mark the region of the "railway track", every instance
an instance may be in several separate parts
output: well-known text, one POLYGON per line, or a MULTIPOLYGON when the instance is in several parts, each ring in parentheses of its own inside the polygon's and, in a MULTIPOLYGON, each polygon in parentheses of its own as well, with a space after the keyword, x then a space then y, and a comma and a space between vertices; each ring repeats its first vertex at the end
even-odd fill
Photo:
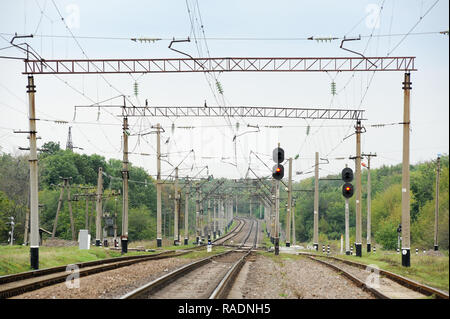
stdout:
POLYGON ((226 242, 230 241, 238 235, 242 230, 245 225, 245 220, 240 218, 235 218, 238 222, 239 224, 229 232, 223 236, 213 241, 212 240, 213 245, 225 245, 226 242))
MULTIPOLYGON (((4 276, 0 277, 0 299, 9 298, 23 293, 59 283, 64 282, 67 278, 69 274, 66 270, 67 265, 45 269, 4 276)), ((95 261, 75 264, 79 269, 78 275, 81 277, 138 263, 145 261, 177 257, 189 253, 189 251, 176 252, 170 251, 150 255, 128 256, 95 261)))
POLYGON ((239 231, 235 233, 222 242, 222 244, 241 233, 245 225, 251 224, 242 242, 237 248, 218 255, 211 256, 189 264, 178 269, 138 288, 121 297, 121 299, 157 299, 161 298, 182 299, 215 299, 226 298, 233 284, 234 280, 250 255, 257 242, 258 234, 258 222, 252 219, 250 223, 243 221, 239 226, 239 231), (252 244, 246 245, 252 234, 254 234, 252 244))
POLYGON ((442 291, 417 282, 410 279, 378 268, 331 256, 327 256, 307 253, 299 253, 307 256, 311 259, 333 269, 349 279, 357 286, 369 292, 379 299, 421 299, 430 297, 440 299, 448 299, 449 295, 442 291))
MULTIPOLYGON (((68 265, 67 265, 19 273, 10 275, 0 276, 0 299, 8 298, 45 287, 64 282, 69 274, 66 270, 68 265)), ((97 273, 135 264, 146 261, 177 257, 199 249, 204 249, 205 244, 184 250, 174 251, 164 251, 159 253, 148 255, 128 256, 112 258, 75 264, 79 270, 79 277, 88 276, 97 273)), ((231 238, 237 234, 236 230, 240 225, 241 229, 245 221, 240 220, 239 224, 223 237, 217 239, 220 245, 220 240, 224 239, 231 238)))

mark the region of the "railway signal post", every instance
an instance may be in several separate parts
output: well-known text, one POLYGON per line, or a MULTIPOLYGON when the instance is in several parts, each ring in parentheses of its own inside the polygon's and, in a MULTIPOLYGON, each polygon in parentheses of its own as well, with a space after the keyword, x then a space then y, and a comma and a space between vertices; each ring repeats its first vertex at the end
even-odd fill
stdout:
POLYGON ((342 192, 345 199, 345 247, 346 255, 350 255, 351 253, 350 249, 349 234, 349 198, 353 196, 353 185, 350 183, 353 179, 353 172, 351 168, 345 167, 341 173, 342 179, 345 183, 342 188, 342 192))
POLYGON ((280 163, 284 161, 284 149, 280 148, 280 144, 278 142, 278 147, 274 149, 273 154, 273 159, 276 164, 275 164, 273 168, 272 177, 276 180, 275 183, 275 234, 274 241, 275 251, 275 255, 279 255, 279 205, 280 181, 284 175, 284 166, 280 163))

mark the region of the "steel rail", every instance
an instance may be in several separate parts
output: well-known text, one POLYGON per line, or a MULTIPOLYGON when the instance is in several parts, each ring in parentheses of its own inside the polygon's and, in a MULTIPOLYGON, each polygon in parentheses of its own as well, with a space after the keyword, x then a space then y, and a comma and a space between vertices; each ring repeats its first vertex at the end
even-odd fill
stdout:
MULTIPOLYGON (((435 295, 438 299, 449 299, 449 294, 443 291, 418 282, 408 278, 385 270, 379 269, 379 273, 384 276, 396 282, 405 287, 418 292, 427 296, 435 295)), ((337 257, 329 256, 328 258, 345 263, 349 265, 364 269, 367 268, 367 265, 347 260, 338 258, 337 257)))
POLYGON ((241 223, 234 228, 230 232, 219 238, 213 241, 213 243, 214 243, 220 240, 224 240, 220 243, 216 243, 215 245, 221 245, 225 246, 225 242, 226 242, 232 238, 233 238, 241 231, 244 226, 245 223, 243 219, 239 218, 235 218, 241 223))
MULTIPOLYGON (((434 296, 440 299, 449 299, 449 294, 443 291, 438 289, 418 282, 400 275, 382 269, 378 269, 380 275, 392 280, 405 287, 425 295, 428 296, 434 296)), ((326 258, 344 263, 353 266, 360 268, 367 269, 368 265, 332 256, 327 256, 323 255, 301 252, 298 254, 309 256, 326 258)))
MULTIPOLYGON (((221 281, 214 290, 208 299, 222 299, 226 298, 234 282, 240 271, 244 265, 248 256, 253 252, 251 248, 247 253, 234 264, 221 281)), ((250 234, 253 228, 254 223, 256 222, 255 238, 253 244, 252 248, 255 248, 257 243, 258 233, 258 229, 259 229, 257 220, 252 223, 252 228, 249 234, 250 234)), ((248 236, 247 237, 242 246, 244 246, 249 236, 248 236)))
MULTIPOLYGON (((68 265, 54 267, 8 275, 0 276, 0 299, 12 297, 24 293, 52 285, 65 281, 69 274, 66 271, 68 265)), ((148 255, 126 256, 73 264, 80 268, 78 275, 81 277, 126 266, 145 261, 176 257, 189 253, 205 246, 205 244, 197 247, 193 247, 179 252, 174 251, 162 251, 164 252, 148 255)), ((222 239, 222 237, 217 239, 222 239)))
MULTIPOLYGON (((7 283, 25 279, 34 278, 63 271, 65 271, 67 265, 28 271, 7 275, 0 276, 0 285, 7 283)), ((144 255, 130 256, 117 257, 86 262, 77 263, 73 264, 81 268, 95 266, 108 263, 136 259, 145 258, 151 256, 159 256, 163 254, 168 254, 176 252, 174 251, 165 251, 163 252, 149 255, 149 254, 144 255)))
MULTIPOLYGON (((158 278, 122 296, 120 299, 136 299, 146 295, 152 294, 159 290, 160 290, 169 284, 175 281, 179 278, 213 261, 213 259, 219 258, 224 256, 235 252, 239 252, 239 249, 243 247, 245 242, 236 249, 232 250, 219 254, 204 258, 198 261, 195 261, 158 278)), ((224 278, 227 277, 227 280, 222 279, 217 287, 215 288, 213 293, 217 291, 219 286, 227 283, 233 277, 229 270, 225 275, 224 278)), ((239 258, 239 260, 233 264, 232 269, 234 269, 233 274, 239 269, 238 264, 242 263, 243 258, 239 258)), ((245 253, 244 257, 248 256, 251 252, 251 248, 245 253)), ((249 232, 246 238, 247 240, 250 235, 253 228, 253 222, 252 227, 249 232)), ((218 289, 223 291, 223 287, 218 289)), ((243 226, 238 230, 241 231, 243 226)))
MULTIPOLYGON (((8 298, 41 288, 64 282, 71 273, 66 272, 66 266, 60 266, 62 267, 47 268, 48 272, 45 274, 41 274, 36 277, 29 277, 25 279, 10 281, 0 285, 0 299, 8 298), (55 270, 52 272, 49 270, 55 270)), ((149 256, 148 255, 140 258, 126 258, 126 260, 120 260, 105 262, 101 264, 89 266, 84 265, 77 273, 80 277, 82 277, 134 264, 145 261, 169 258, 180 256, 189 253, 189 250, 177 253, 165 253, 149 256)), ((134 256, 126 256, 129 257, 136 257, 134 256)))
POLYGON ((337 271, 349 279, 357 286, 363 289, 364 290, 369 292, 377 298, 380 299, 390 299, 390 298, 374 288, 369 286, 361 280, 352 275, 348 272, 337 266, 311 256, 307 256, 311 259, 327 266, 328 267, 333 269, 337 271))

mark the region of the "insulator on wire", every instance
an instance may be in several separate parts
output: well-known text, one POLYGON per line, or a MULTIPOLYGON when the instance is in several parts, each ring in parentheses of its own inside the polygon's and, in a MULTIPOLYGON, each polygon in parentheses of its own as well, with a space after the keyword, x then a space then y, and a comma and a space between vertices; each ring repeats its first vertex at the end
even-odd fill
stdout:
POLYGON ((306 129, 306 135, 309 135, 310 131, 310 125, 308 125, 306 129))
POLYGON ((333 82, 331 82, 331 93, 332 95, 336 95, 337 94, 336 91, 336 84, 333 80, 333 82))
POLYGON ((238 132, 240 124, 239 122, 236 122, 236 129, 238 132))
POLYGON ((171 128, 171 133, 174 134, 175 129, 175 125, 176 124, 172 123, 171 128))
POLYGON ((223 89, 221 84, 217 79, 216 82, 216 86, 219 93, 223 95, 223 89))
POLYGON ((135 80, 134 85, 134 95, 137 96, 138 94, 138 84, 135 80))

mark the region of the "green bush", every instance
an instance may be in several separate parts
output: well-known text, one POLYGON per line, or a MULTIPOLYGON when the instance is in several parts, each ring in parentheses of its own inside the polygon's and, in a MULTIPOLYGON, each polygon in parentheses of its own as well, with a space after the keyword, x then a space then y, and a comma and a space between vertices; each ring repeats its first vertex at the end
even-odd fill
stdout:
POLYGON ((397 229, 397 225, 391 222, 383 222, 380 228, 375 234, 375 239, 377 243, 382 245, 385 250, 395 250, 397 247, 398 240, 397 229))

